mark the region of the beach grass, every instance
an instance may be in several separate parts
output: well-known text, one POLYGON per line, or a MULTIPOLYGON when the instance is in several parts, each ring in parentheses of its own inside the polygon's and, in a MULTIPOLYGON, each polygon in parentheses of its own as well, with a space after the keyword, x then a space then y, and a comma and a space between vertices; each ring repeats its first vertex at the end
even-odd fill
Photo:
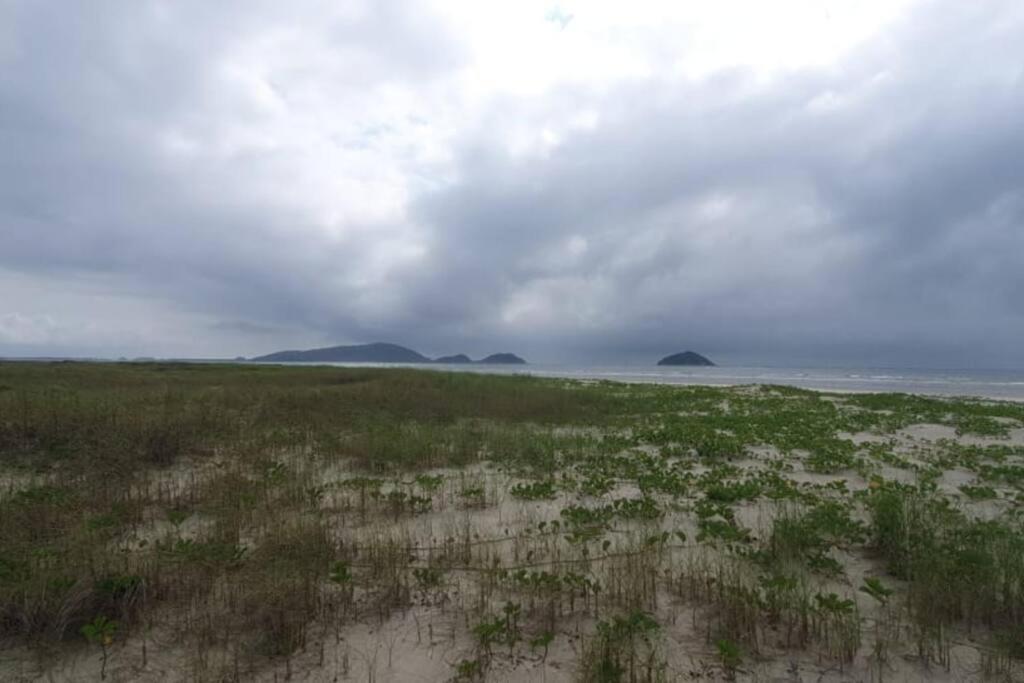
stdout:
POLYGON ((0 678, 240 680, 299 677, 321 680, 398 680, 410 669, 451 680, 651 681, 701 677, 729 680, 811 672, 877 680, 964 674, 968 669, 998 681, 1024 675, 1024 405, 975 399, 945 399, 896 394, 838 395, 777 386, 674 387, 401 369, 163 363, 32 363, 0 363, 0 655, 0 678))

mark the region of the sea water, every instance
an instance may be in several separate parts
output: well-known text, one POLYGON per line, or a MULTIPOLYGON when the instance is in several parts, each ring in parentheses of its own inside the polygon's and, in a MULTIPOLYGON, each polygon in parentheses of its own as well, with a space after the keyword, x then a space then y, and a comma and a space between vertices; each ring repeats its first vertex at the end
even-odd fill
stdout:
MULTIPOLYGON (((1024 370, 950 370, 883 368, 804 368, 782 367, 693 367, 531 364, 527 365, 431 364, 408 366, 428 369, 509 374, 525 374, 544 377, 685 385, 708 385, 719 386, 761 384, 777 384, 817 390, 841 392, 897 392, 946 396, 969 396, 1024 401, 1024 370)), ((338 364, 366 366, 370 364, 338 364)))

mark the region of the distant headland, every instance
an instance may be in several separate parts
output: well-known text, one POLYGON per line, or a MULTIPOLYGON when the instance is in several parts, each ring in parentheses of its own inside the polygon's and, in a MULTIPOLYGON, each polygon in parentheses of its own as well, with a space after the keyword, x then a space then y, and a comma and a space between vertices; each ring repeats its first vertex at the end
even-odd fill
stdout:
POLYGON ((710 367, 716 365, 712 361, 702 355, 692 351, 686 351, 674 354, 664 357, 656 365, 663 366, 701 366, 710 367))
POLYGON ((292 362, 342 362, 466 364, 470 363, 491 364, 526 364, 525 360, 514 354, 505 352, 493 354, 479 361, 474 361, 468 356, 464 354, 447 355, 432 359, 414 350, 395 344, 378 342, 369 344, 326 347, 307 350, 285 350, 251 358, 250 361, 279 363, 292 362))

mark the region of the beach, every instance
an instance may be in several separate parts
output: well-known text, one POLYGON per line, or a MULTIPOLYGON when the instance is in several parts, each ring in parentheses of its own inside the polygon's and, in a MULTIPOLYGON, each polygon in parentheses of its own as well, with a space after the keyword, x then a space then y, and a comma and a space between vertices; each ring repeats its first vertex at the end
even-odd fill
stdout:
POLYGON ((0 680, 612 681, 617 680, 1012 680, 1024 674, 1019 643, 1024 629, 1024 542, 1019 511, 1024 495, 1024 404, 896 393, 821 392, 769 383, 706 386, 392 368, 148 363, 1 363, 0 379, 0 680))

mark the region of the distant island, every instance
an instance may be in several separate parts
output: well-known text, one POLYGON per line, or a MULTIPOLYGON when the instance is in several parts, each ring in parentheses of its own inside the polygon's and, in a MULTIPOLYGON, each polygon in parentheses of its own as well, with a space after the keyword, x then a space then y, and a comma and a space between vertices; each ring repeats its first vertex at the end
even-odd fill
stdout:
POLYGON ((286 350, 251 358, 256 362, 356 362, 379 363, 414 363, 465 364, 477 362, 484 364, 525 364, 526 361, 512 353, 499 353, 491 355, 479 361, 473 361, 469 356, 462 354, 443 356, 433 360, 414 350, 395 344, 378 342, 369 344, 326 347, 308 350, 286 350))
POLYGON ((250 359, 260 362, 365 362, 388 363, 431 363, 429 358, 411 349, 390 343, 372 343, 361 345, 338 346, 306 350, 285 350, 250 359))
POLYGON ((702 355, 692 351, 687 351, 666 356, 659 361, 656 365, 663 366, 704 366, 708 367, 716 365, 712 361, 702 355))

